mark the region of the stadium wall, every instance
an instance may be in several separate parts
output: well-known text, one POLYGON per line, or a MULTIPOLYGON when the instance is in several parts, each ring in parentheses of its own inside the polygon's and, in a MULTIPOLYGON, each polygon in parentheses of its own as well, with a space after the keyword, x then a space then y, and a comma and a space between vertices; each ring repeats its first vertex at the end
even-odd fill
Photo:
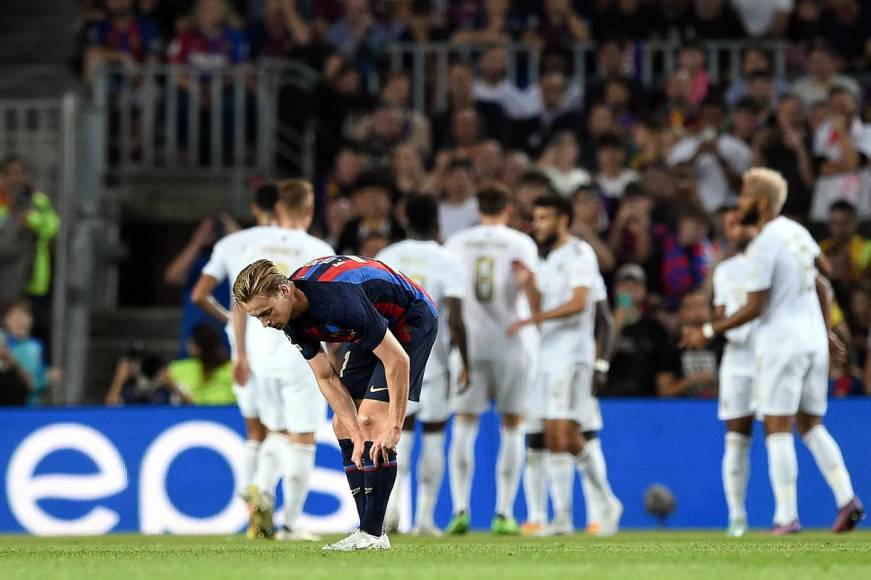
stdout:
MULTIPOLYGON (((233 533, 244 529, 246 509, 232 494, 241 471, 243 424, 235 408, 74 408, 53 410, 0 410, 0 462, 5 492, 0 500, 0 533, 95 534, 114 532, 172 533, 233 533)), ((650 484, 661 483, 669 487, 677 498, 677 509, 666 525, 673 528, 714 528, 726 525, 726 509, 721 489, 720 466, 724 434, 713 401, 610 400, 601 402, 606 426, 602 438, 614 490, 625 504, 624 527, 653 528, 659 523, 643 511, 643 493, 650 484)), ((302 524, 315 531, 341 531, 356 525, 356 516, 340 465, 340 455, 327 421, 319 433, 317 465, 302 524)), ((858 494, 871 499, 871 399, 832 401, 827 422, 831 433, 840 442, 858 494)), ((494 471, 498 433, 496 416, 485 415, 478 444, 472 504, 473 526, 487 528, 495 500, 494 471)), ((805 448, 798 442, 800 510, 804 527, 828 527, 835 512, 833 498, 805 448)), ((773 507, 759 425, 753 446, 748 501, 750 524, 767 528, 773 507)), ((450 499, 446 477, 438 504, 437 523, 445 525, 450 515, 450 499)), ((575 522, 583 527, 585 506, 576 485, 575 522)), ((517 504, 518 519, 523 519, 525 508, 521 492, 517 504)), ((409 494, 404 503, 405 525, 413 502, 409 494)))

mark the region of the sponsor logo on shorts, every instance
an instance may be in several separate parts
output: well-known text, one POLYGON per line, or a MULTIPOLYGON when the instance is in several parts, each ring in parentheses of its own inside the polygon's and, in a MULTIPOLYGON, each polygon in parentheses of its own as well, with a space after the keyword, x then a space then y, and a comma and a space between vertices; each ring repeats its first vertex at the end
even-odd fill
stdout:
POLYGON ((371 386, 370 387, 370 392, 375 393, 384 391, 388 390, 388 387, 385 387, 377 388, 373 385, 371 386))

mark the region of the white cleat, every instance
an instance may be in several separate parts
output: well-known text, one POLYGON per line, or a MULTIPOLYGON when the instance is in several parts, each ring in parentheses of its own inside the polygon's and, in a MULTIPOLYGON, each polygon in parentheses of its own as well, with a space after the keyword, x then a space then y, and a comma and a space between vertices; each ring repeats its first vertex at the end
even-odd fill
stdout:
POLYGON ((334 552, 344 552, 374 550, 389 550, 391 546, 387 535, 375 536, 358 529, 351 532, 349 536, 332 544, 327 545, 322 548, 323 551, 334 552))
POLYGON ((623 511, 623 504, 615 497, 606 509, 602 513, 601 521, 599 523, 598 529, 592 533, 599 537, 609 537, 617 534, 619 530, 619 526, 623 511))
POLYGON ((280 530, 275 533, 275 539, 279 541, 300 542, 313 542, 320 541, 321 537, 313 533, 301 529, 291 530, 285 526, 280 530))
POLYGON ((419 524, 415 526, 411 533, 411 534, 415 536, 440 537, 443 535, 442 531, 433 524, 429 523, 430 524, 419 524))

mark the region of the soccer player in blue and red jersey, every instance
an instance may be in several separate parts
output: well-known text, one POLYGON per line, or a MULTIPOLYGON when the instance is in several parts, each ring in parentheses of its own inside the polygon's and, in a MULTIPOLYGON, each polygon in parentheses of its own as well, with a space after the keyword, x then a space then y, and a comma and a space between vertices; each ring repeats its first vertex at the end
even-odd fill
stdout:
POLYGON ((360 515, 360 527, 343 540, 324 547, 328 551, 377 550, 390 548, 390 543, 383 529, 387 503, 396 478, 396 449, 409 402, 419 400, 425 366, 437 334, 437 305, 419 285, 377 260, 350 256, 333 256, 313 260, 286 278, 269 260, 259 260, 246 267, 235 280, 233 292, 238 305, 265 326, 282 330, 301 351, 315 374, 320 390, 334 411, 333 426, 341 448, 346 475, 360 515), (322 342, 344 343, 335 368, 323 346, 322 342))

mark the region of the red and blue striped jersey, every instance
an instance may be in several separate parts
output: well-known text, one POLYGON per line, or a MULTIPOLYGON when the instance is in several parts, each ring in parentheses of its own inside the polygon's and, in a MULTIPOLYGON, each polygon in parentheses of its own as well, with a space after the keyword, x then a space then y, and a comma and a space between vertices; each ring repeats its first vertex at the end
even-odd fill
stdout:
POLYGON ((356 342, 374 350, 383 339, 388 328, 402 344, 407 344, 428 334, 437 322, 438 307, 424 289, 401 273, 374 259, 351 256, 332 256, 317 259, 296 270, 289 278, 309 301, 309 310, 298 318, 290 321, 283 331, 308 360, 321 351, 320 342, 356 342))

